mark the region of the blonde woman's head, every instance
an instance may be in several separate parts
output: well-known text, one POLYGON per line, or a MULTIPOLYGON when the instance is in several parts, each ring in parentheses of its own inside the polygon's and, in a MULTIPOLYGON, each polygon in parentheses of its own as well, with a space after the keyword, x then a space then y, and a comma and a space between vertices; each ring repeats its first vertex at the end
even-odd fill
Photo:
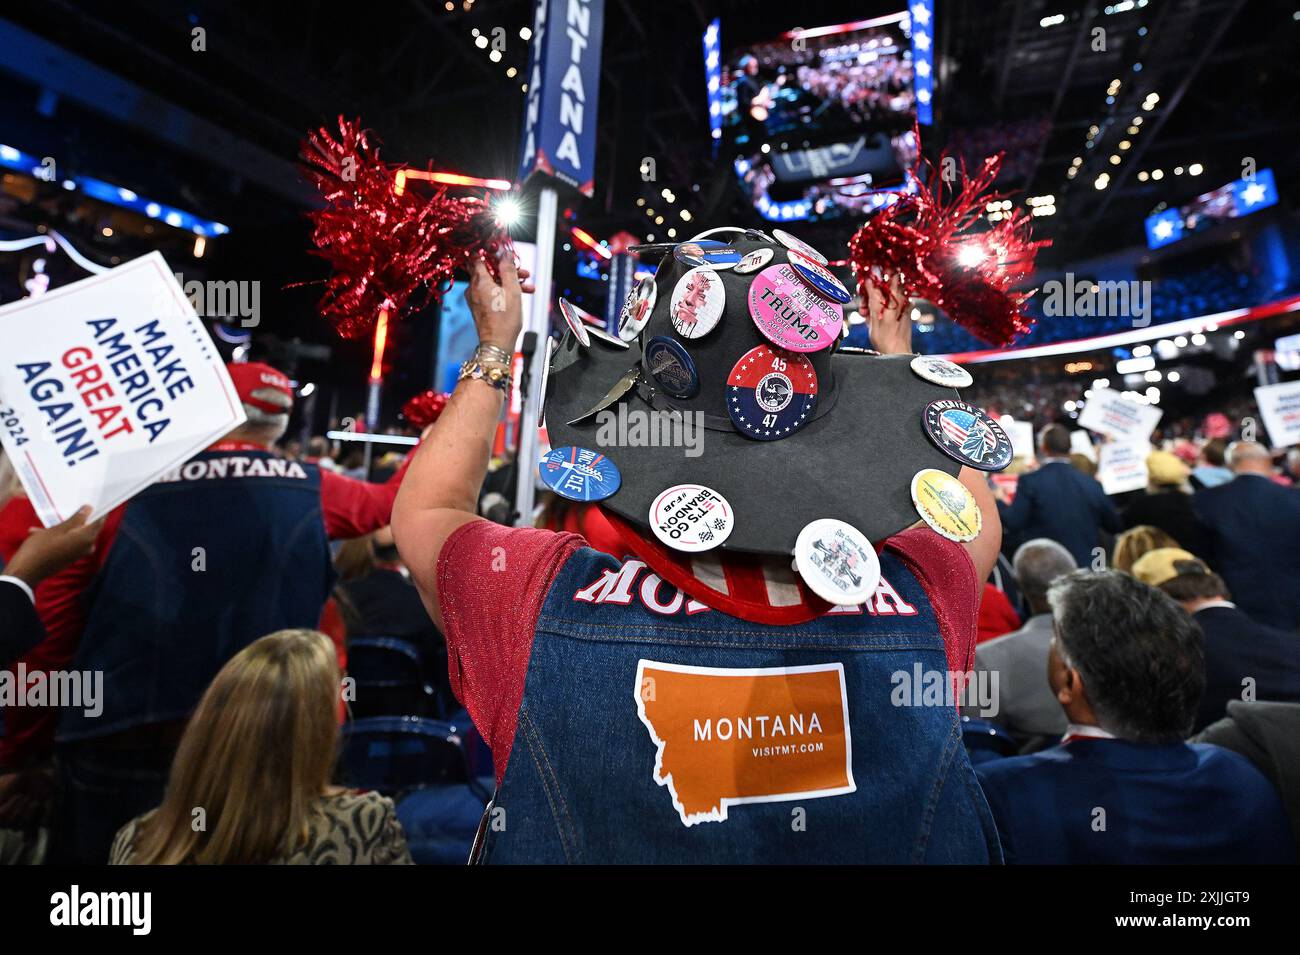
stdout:
POLYGON ((1132 566, 1141 556, 1155 549, 1171 547, 1175 548, 1180 545, 1167 533, 1156 527, 1148 525, 1138 525, 1120 534, 1115 540, 1112 564, 1114 569, 1130 574, 1132 566))
POLYGON ((340 674, 334 647, 327 636, 314 630, 282 630, 257 640, 232 658, 213 679, 187 726, 174 761, 167 793, 161 806, 142 825, 136 839, 133 861, 140 863, 262 863, 291 854, 304 846, 314 805, 329 784, 335 758, 340 674))

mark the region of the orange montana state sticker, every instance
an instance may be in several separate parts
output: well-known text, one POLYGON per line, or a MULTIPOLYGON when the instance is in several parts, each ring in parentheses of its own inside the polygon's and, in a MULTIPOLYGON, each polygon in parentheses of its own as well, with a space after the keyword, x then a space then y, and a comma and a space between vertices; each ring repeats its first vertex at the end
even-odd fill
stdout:
POLYGON ((638 666, 634 694, 639 715, 657 749, 653 779, 667 788, 684 825, 726 821, 731 805, 827 797, 855 792, 851 763, 851 743, 843 665, 834 663, 809 666, 741 669, 686 666, 641 659, 638 666))

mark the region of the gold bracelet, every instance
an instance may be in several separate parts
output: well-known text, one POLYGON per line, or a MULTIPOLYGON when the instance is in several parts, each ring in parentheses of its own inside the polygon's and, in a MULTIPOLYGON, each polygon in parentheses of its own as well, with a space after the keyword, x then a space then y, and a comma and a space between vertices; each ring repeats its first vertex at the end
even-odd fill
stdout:
POLYGON ((480 361, 490 363, 494 362, 508 365, 512 363, 513 355, 499 346, 488 343, 480 343, 475 350, 474 358, 480 361))
POLYGON ((495 388, 508 393, 511 387, 512 377, 509 364, 479 361, 475 358, 463 363, 457 381, 472 379, 483 380, 495 388))

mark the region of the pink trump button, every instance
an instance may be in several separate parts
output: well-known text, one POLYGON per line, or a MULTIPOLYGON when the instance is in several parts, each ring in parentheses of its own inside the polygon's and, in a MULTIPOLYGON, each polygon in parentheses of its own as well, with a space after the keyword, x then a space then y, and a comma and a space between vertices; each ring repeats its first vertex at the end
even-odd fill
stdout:
POLYGON ((841 306, 822 297, 811 288, 789 264, 777 264, 766 269, 756 276, 749 288, 748 304, 751 317, 761 333, 775 345, 795 352, 808 353, 830 347, 841 333, 843 322, 843 310, 841 306))

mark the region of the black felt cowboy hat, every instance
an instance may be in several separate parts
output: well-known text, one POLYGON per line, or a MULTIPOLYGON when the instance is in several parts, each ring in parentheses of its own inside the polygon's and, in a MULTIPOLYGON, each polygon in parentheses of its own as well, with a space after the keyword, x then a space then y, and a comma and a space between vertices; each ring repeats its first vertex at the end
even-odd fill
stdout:
MULTIPOLYGON (((697 339, 678 335, 669 316, 673 289, 690 267, 666 253, 654 278, 658 292, 650 319, 630 348, 620 348, 594 337, 586 348, 568 330, 552 358, 543 417, 552 447, 578 446, 603 452, 621 470, 621 489, 599 504, 641 528, 648 528, 652 499, 674 484, 705 484, 725 496, 735 510, 735 527, 720 549, 767 555, 791 555, 802 527, 819 518, 833 518, 849 523, 876 543, 908 527, 920 519, 909 495, 912 479, 921 469, 932 468, 956 476, 961 465, 940 451, 925 434, 924 412, 930 401, 960 397, 954 389, 927 382, 910 369, 911 355, 888 356, 840 350, 837 345, 808 355, 817 376, 818 395, 811 422, 781 440, 756 440, 737 430, 727 411, 728 379, 738 360, 756 346, 771 345, 749 313, 749 286, 763 269, 740 275, 731 268, 716 271, 725 289, 725 309, 716 327, 697 339), (630 412, 679 411, 704 415, 702 454, 691 458, 681 446, 636 446, 598 442, 599 421, 592 412, 633 369, 639 371, 638 382, 607 408, 615 413, 623 402, 630 412), (659 335, 673 339, 689 353, 699 378, 698 395, 676 399, 665 392, 642 361, 646 344, 659 335)), ((742 254, 767 247, 773 251, 769 266, 787 262, 786 247, 747 236, 720 236, 742 254)))

